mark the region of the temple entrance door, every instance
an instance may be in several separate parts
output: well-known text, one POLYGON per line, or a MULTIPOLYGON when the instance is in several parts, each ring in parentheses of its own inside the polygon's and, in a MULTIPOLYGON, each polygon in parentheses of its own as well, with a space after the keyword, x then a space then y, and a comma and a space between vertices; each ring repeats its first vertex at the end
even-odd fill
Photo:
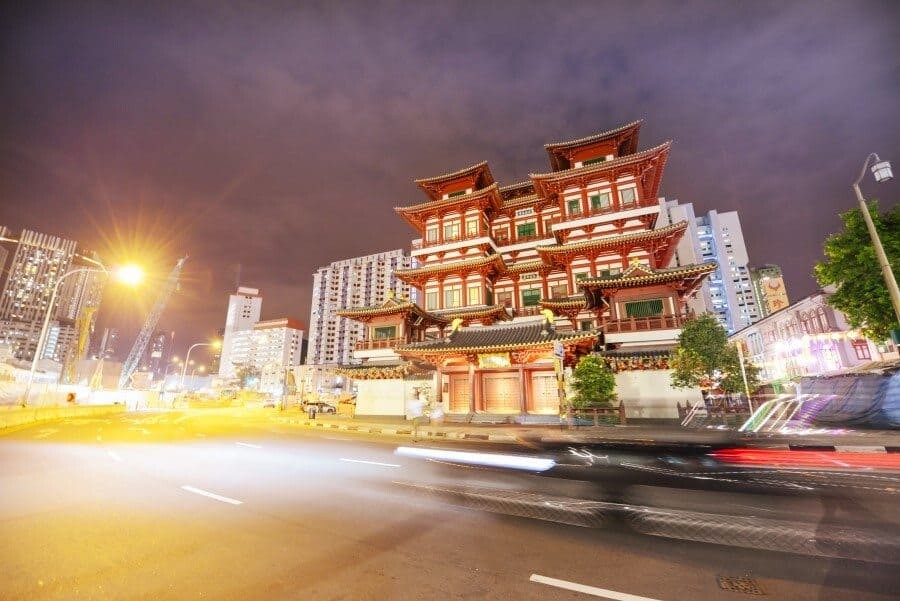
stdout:
POLYGON ((559 402, 558 385, 556 375, 552 372, 535 372, 532 376, 532 397, 527 408, 529 413, 550 415, 551 414, 559 414, 560 409, 559 402))
POLYGON ((496 374, 483 374, 484 398, 484 408, 486 413, 496 413, 500 414, 519 413, 519 377, 517 373, 507 373, 496 374))
POLYGON ((450 391, 449 412, 465 414, 469 412, 470 404, 470 384, 468 374, 463 375, 452 375, 450 378, 450 391))

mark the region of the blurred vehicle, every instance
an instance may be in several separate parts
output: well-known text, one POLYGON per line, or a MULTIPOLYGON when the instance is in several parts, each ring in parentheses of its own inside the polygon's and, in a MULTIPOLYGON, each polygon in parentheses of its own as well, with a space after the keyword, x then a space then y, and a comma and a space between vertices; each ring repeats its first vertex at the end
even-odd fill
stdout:
POLYGON ((301 406, 303 411, 308 413, 311 409, 318 413, 328 413, 337 414, 337 407, 323 401, 315 401, 313 402, 304 402, 301 406))

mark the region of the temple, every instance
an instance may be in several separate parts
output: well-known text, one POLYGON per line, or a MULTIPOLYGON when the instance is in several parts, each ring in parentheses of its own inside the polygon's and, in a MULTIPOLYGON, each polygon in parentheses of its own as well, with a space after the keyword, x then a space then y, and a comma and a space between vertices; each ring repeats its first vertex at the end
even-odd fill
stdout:
POLYGON ((658 193, 671 142, 638 151, 640 120, 609 131, 573 141, 546 144, 551 171, 531 174, 527 181, 500 187, 486 161, 436 177, 414 180, 426 199, 394 210, 420 234, 411 244, 415 267, 396 271, 396 276, 416 288, 418 304, 408 299, 390 298, 382 306, 342 311, 338 314, 367 324, 364 338, 357 343, 353 356, 363 363, 342 370, 358 383, 357 414, 402 415, 411 397, 425 395, 442 403, 446 414, 470 419, 479 415, 558 415, 562 409, 558 383, 559 368, 576 364, 585 353, 601 353, 617 374, 617 391, 632 417, 673 417, 678 402, 699 398, 699 391, 671 389, 667 357, 689 315, 687 302, 716 264, 672 265, 675 248, 688 226, 685 222, 656 227, 662 204, 658 193))

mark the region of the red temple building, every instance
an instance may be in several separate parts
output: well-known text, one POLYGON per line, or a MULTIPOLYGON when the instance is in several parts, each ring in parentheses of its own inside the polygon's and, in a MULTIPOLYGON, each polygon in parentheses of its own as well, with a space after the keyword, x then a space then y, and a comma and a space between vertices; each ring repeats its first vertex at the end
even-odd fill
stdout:
POLYGON ((411 247, 418 266, 395 273, 419 291, 420 304, 392 297, 383 306, 343 311, 342 316, 366 323, 366 336, 356 344, 354 355, 364 363, 343 370, 358 383, 358 414, 403 414, 410 397, 429 394, 451 415, 558 415, 561 410, 554 367, 554 351, 570 367, 588 352, 601 352, 617 375, 617 393, 634 417, 674 417, 677 402, 699 398, 699 391, 671 389, 667 357, 688 315, 686 301, 716 267, 715 263, 671 266, 676 246, 686 230, 687 221, 656 227, 662 204, 658 192, 671 143, 638 152, 639 121, 603 133, 576 140, 545 145, 551 170, 530 175, 526 181, 500 187, 485 161, 452 173, 414 181, 425 195, 424 201, 394 209, 420 236, 411 247))

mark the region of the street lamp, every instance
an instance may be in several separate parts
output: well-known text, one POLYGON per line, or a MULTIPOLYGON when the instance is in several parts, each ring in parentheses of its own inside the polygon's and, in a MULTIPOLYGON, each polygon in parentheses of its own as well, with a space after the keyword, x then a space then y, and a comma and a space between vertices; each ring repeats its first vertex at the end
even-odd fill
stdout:
MULTIPOLYGON (((95 273, 102 273, 109 276, 111 272, 101 261, 89 260, 98 267, 80 267, 66 271, 55 283, 52 292, 48 306, 38 338, 22 403, 22 407, 27 406, 39 359, 43 353, 50 322, 59 290, 62 283, 67 277, 80 273, 90 272, 95 273)), ((142 279, 143 275, 141 268, 135 265, 126 265, 118 268, 112 273, 118 281, 131 285, 136 285, 142 279)))
POLYGON ((180 389, 184 390, 184 382, 188 365, 190 362, 190 355, 192 350, 197 347, 204 346, 210 346, 214 349, 221 348, 221 341, 215 339, 214 341, 205 343, 196 343, 189 348, 183 363, 180 384, 180 389))
POLYGON ((859 185, 863 178, 871 160, 876 161, 870 168, 877 183, 885 183, 893 178, 890 163, 882 160, 875 152, 867 156, 859 176, 852 185, 860 206, 861 211, 874 247, 879 264, 887 287, 898 323, 900 323, 900 291, 892 270, 862 194, 859 185))

